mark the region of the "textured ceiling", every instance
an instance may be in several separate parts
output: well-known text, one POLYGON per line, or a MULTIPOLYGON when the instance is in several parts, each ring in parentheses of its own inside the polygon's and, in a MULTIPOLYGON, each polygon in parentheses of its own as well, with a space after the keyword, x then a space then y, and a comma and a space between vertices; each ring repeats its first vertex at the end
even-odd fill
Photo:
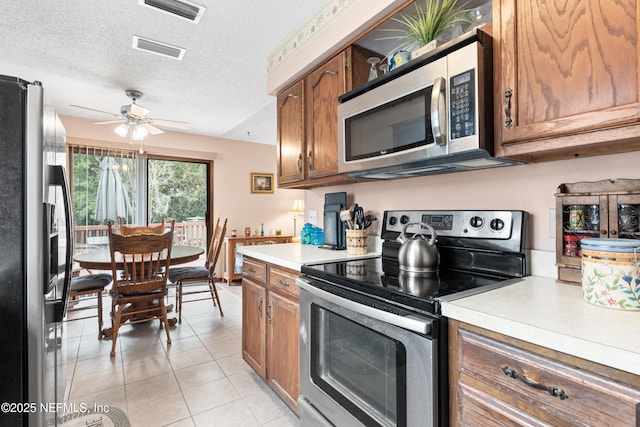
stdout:
POLYGON ((0 73, 43 82, 45 92, 60 114, 96 120, 109 120, 111 116, 70 107, 74 104, 119 114, 120 105, 129 104, 124 89, 136 89, 144 94, 139 104, 150 109, 152 118, 190 122, 189 133, 275 144, 275 98, 267 94, 267 58, 323 5, 325 0, 251 0, 233 1, 193 0, 208 8, 200 22, 196 24, 138 4, 137 0, 5 0, 0 3, 0 40, 0 73), (186 49, 184 59, 180 61, 132 49, 132 39, 134 34, 186 49))

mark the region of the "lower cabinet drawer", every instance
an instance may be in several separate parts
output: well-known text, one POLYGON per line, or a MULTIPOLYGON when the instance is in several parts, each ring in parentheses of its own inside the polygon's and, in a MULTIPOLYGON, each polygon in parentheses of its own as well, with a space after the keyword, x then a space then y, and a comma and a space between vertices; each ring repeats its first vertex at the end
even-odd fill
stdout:
POLYGON ((243 260, 243 275, 249 277, 262 283, 266 283, 266 275, 267 267, 265 263, 259 262, 252 259, 247 259, 246 256, 243 260))
POLYGON ((271 266, 270 269, 269 290, 274 290, 280 293, 288 294, 297 299, 299 296, 299 288, 295 281, 300 273, 296 272, 295 273, 290 271, 271 266))
POLYGON ((554 425, 595 425, 636 426, 640 422, 637 418, 640 410, 640 384, 618 382, 606 376, 544 356, 510 344, 461 328, 458 332, 457 368, 459 373, 458 396, 462 412, 461 422, 469 416, 473 419, 479 414, 479 408, 494 414, 494 420, 504 416, 517 424, 533 419, 554 425))

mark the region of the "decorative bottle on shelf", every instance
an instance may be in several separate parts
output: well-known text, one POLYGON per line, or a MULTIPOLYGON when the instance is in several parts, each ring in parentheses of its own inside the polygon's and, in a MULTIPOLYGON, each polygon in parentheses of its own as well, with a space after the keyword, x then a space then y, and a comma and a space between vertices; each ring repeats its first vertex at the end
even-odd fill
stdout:
POLYGON ((262 222, 261 227, 260 236, 264 236, 264 225, 262 222))

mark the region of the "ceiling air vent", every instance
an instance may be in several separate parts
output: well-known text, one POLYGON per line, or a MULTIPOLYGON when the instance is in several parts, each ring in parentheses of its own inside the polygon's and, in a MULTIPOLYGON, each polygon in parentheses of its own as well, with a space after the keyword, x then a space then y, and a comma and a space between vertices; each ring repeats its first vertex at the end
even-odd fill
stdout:
POLYGON ((206 7, 184 0, 138 0, 139 4, 154 8, 166 13, 197 23, 199 22, 206 9, 206 7))
POLYGON ((134 35, 133 38, 133 43, 132 47, 135 49, 141 50, 163 56, 169 57, 175 59, 182 60, 183 57, 186 51, 185 49, 138 36, 134 35))

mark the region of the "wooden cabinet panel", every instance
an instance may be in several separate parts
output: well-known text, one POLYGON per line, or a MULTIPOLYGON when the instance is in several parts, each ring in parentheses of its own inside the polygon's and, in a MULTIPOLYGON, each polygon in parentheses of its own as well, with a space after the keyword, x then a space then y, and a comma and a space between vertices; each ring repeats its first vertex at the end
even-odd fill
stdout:
POLYGON ((640 407, 640 378, 633 375, 497 334, 455 321, 450 321, 450 378, 450 396, 452 420, 463 425, 601 425, 632 426, 640 422, 638 411, 640 407))
POLYGON ((265 316, 267 304, 266 291, 265 287, 245 277, 243 281, 242 295, 243 297, 242 305, 243 309, 242 314, 242 350, 243 358, 264 380, 266 377, 266 316, 265 316))
POLYGON ((266 283, 267 268, 265 263, 248 258, 245 257, 243 260, 243 274, 247 277, 262 283, 266 283))
POLYGON ((294 413, 298 414, 297 401, 299 394, 299 289, 295 282, 299 272, 251 258, 245 256, 244 261, 245 270, 243 280, 243 309, 242 344, 243 358, 270 386, 294 413))
POLYGON ((337 161, 338 157, 337 124, 337 118, 338 96, 346 92, 346 86, 344 69, 345 59, 345 52, 338 55, 313 72, 306 80, 307 114, 307 164, 309 177, 313 178, 336 174, 338 170, 337 161))
POLYGON ((285 295, 288 295, 296 299, 299 297, 299 288, 295 281, 300 274, 299 272, 294 272, 290 270, 285 270, 271 265, 270 270, 269 289, 285 295))
POLYGON ((268 319, 268 376, 271 386, 292 410, 297 410, 297 399, 299 395, 299 304, 284 297, 275 292, 269 292, 268 319))
POLYGON ((303 82, 299 81, 283 92, 278 95, 277 99, 278 161, 278 183, 283 184, 301 181, 305 179, 304 171, 306 167, 304 120, 304 107, 303 82))
MULTIPOLYGON (((496 135, 501 135, 497 145, 497 155, 522 158, 549 155, 556 151, 567 157, 585 152, 582 146, 603 142, 609 152, 635 150, 627 143, 625 147, 620 141, 615 148, 612 141, 637 136, 638 130, 634 125, 640 121, 640 111, 638 31, 640 4, 632 0, 617 1, 613 0, 594 1, 572 0, 561 2, 532 2, 520 0, 494 0, 494 18, 495 68, 497 72, 496 103, 496 135)), ((593 154, 604 154, 594 147, 589 147, 593 154)))
POLYGON ((285 188, 307 188, 356 182, 344 174, 338 174, 338 127, 337 117, 338 97, 348 91, 367 82, 370 66, 366 59, 371 56, 384 57, 369 50, 353 44, 313 70, 304 78, 278 94, 278 185, 285 188))

